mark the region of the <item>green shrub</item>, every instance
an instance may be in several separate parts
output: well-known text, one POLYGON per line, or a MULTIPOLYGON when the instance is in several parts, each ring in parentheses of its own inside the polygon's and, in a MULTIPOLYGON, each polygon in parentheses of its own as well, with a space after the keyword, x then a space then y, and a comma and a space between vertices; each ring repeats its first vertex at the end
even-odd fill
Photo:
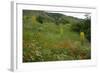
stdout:
POLYGON ((79 22, 75 24, 71 24, 73 25, 71 27, 73 31, 80 33, 80 32, 84 32, 86 37, 90 43, 91 41, 91 19, 84 19, 79 22))

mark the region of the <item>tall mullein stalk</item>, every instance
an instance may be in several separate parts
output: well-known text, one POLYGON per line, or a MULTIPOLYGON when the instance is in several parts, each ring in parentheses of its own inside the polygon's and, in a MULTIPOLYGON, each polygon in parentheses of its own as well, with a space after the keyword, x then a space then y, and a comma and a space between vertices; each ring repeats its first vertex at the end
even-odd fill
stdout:
POLYGON ((63 35, 63 31, 64 31, 61 23, 60 25, 60 35, 62 36, 63 35))
POLYGON ((80 32, 80 39, 81 45, 84 45, 85 36, 84 32, 80 32))

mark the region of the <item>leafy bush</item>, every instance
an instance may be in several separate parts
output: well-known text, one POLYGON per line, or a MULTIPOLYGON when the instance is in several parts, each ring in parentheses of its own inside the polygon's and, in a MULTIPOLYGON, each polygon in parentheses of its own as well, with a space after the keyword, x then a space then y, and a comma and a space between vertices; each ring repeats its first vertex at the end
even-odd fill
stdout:
POLYGON ((72 25, 71 27, 73 31, 80 33, 80 32, 84 32, 86 37, 90 43, 91 39, 91 20, 89 19, 84 19, 82 20, 77 23, 72 25))

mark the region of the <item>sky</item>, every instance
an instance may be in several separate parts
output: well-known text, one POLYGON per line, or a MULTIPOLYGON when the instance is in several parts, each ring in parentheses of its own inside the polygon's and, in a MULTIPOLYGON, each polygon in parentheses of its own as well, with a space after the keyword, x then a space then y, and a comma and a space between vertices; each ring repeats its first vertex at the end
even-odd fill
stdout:
POLYGON ((71 16, 83 19, 85 18, 85 15, 84 17, 85 13, 69 13, 65 12, 67 13, 64 12, 60 13, 68 16, 71 16))

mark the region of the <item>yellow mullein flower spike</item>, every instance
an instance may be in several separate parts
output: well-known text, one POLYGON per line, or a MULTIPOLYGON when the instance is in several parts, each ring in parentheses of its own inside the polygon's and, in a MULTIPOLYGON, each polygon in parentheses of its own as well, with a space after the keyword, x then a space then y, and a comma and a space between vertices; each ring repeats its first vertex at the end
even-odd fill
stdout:
POLYGON ((33 25, 36 21, 36 17, 34 16, 32 16, 32 19, 33 25))
POLYGON ((83 44, 85 36, 84 32, 80 32, 80 40, 82 44, 83 44))
POLYGON ((63 28, 60 28, 60 33, 62 36, 63 32, 63 28))

